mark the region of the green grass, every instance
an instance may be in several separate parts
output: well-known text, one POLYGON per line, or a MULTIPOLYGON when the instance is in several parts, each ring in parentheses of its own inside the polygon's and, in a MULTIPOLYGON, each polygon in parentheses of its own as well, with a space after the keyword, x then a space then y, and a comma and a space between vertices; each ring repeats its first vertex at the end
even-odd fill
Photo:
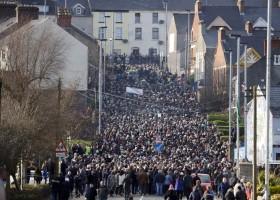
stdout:
POLYGON ((86 146, 90 146, 92 143, 92 141, 88 140, 77 139, 73 139, 72 141, 71 139, 70 145, 72 146, 74 144, 79 144, 84 147, 86 146))

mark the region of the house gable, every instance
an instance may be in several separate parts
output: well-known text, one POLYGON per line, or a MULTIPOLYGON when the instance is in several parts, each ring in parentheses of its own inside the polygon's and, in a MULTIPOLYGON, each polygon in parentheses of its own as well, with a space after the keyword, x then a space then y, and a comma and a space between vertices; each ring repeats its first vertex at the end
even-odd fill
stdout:
POLYGON ((86 7, 79 3, 75 4, 72 8, 73 14, 77 16, 81 16, 85 15, 86 7))
MULTIPOLYGON (((256 29, 266 29, 267 27, 267 21, 265 20, 261 17, 259 17, 255 22, 253 25, 253 28, 256 29)), ((271 29, 274 30, 273 26, 271 29)))
POLYGON ((214 27, 225 27, 229 30, 233 30, 232 29, 230 26, 222 17, 218 16, 209 24, 209 26, 207 28, 207 30, 209 30, 214 27))

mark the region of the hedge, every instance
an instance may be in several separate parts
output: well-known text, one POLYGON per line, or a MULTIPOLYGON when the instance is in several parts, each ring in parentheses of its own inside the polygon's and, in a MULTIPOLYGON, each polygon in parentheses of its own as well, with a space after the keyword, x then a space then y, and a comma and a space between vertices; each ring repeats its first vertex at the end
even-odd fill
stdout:
POLYGON ((25 185, 23 191, 17 191, 16 189, 12 188, 9 192, 9 200, 45 200, 49 199, 50 195, 50 190, 48 185, 40 185, 36 186, 32 185, 25 185))
POLYGON ((271 196, 271 200, 280 200, 280 194, 276 194, 271 196))
POLYGON ((208 114, 208 120, 211 121, 219 120, 223 121, 227 121, 228 119, 228 115, 227 114, 223 114, 211 113, 213 114, 208 114))
POLYGON ((280 194, 280 185, 276 185, 278 186, 270 186, 270 194, 272 195, 276 194, 280 194))

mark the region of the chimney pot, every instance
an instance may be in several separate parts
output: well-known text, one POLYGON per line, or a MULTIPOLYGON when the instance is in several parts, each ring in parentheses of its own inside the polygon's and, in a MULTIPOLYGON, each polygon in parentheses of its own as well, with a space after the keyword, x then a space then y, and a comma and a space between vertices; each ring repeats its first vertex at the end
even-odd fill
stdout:
POLYGON ((250 35, 253 33, 253 26, 252 22, 248 21, 245 23, 245 30, 249 36, 250 35))
POLYGON ((224 27, 220 27, 218 31, 218 41, 224 41, 225 39, 225 28, 224 27))
POLYGON ((200 13, 202 10, 202 4, 201 0, 196 0, 195 7, 195 11, 196 13, 200 13))
POLYGON ((240 14, 243 15, 245 12, 245 1, 243 0, 238 0, 237 4, 239 9, 240 14))

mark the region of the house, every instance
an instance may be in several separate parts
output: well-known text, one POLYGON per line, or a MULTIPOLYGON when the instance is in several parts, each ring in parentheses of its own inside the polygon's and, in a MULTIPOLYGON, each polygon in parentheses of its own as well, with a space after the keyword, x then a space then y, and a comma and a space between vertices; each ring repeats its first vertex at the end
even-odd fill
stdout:
MULTIPOLYGON (((265 162, 266 145, 265 140, 266 142, 266 104, 265 91, 259 90, 264 88, 266 79, 266 55, 257 62, 251 66, 248 70, 248 81, 249 85, 253 85, 258 86, 257 109, 257 163, 261 165, 265 162)), ((270 102, 270 127, 269 140, 270 160, 280 160, 280 80, 280 50, 278 49, 272 51, 271 79, 271 89, 270 93, 271 97, 270 102)), ((253 151, 253 132, 254 102, 250 101, 248 104, 247 123, 247 151, 248 159, 252 161, 253 151)))
POLYGON ((91 1, 87 0, 58 0, 56 4, 56 7, 57 9, 62 8, 66 8, 71 12, 72 18, 71 22, 72 24, 73 25, 82 31, 91 36, 93 36, 93 20, 91 12, 92 8, 91 3, 91 1))
POLYGON ((168 67, 170 72, 179 76, 186 73, 187 59, 188 49, 187 51, 188 41, 188 26, 189 28, 194 17, 190 14, 174 14, 172 19, 171 22, 169 30, 169 40, 168 67), (188 23, 189 20, 189 25, 188 23))
POLYGON ((89 85, 89 80, 93 78, 89 74, 90 68, 97 64, 98 61, 96 56, 98 55, 97 50, 98 49, 96 41, 90 36, 71 25, 71 15, 66 9, 60 9, 57 16, 57 21, 54 21, 53 18, 39 18, 38 8, 32 7, 17 7, 17 23, 13 26, 17 27, 11 31, 9 27, 0 34, 1 48, 1 58, 0 56, 1 69, 5 70, 9 70, 4 62, 11 51, 6 48, 7 41, 12 37, 18 33, 26 33, 35 39, 46 32, 50 33, 50 37, 55 37, 63 43, 63 51, 61 56, 63 57, 63 66, 58 70, 58 74, 51 78, 55 83, 59 76, 62 81, 63 88, 79 91, 87 91, 89 85), (23 24, 22 19, 27 20, 23 24))
POLYGON ((99 38, 106 38, 108 42, 104 42, 105 47, 105 51, 107 55, 113 52, 116 54, 137 55, 147 56, 148 55, 161 55, 162 58, 165 54, 167 45, 166 42, 166 34, 169 28, 170 22, 174 13, 186 13, 186 10, 191 10, 193 7, 194 1, 175 0, 167 4, 167 16, 164 2, 161 0, 144 0, 140 1, 136 0, 94 0, 92 4, 93 13, 92 11, 93 19, 94 37, 99 38))
MULTIPOLYGON (((210 101, 217 105, 225 105, 221 108, 223 109, 227 107, 228 90, 229 78, 229 53, 225 52, 228 50, 232 50, 232 61, 234 72, 236 71, 236 63, 237 59, 236 54, 237 46, 236 39, 230 36, 231 31, 226 30, 223 26, 218 32, 218 36, 217 47, 214 58, 213 67, 213 94, 210 101)), ((241 49, 240 62, 241 72, 243 71, 245 55, 243 43, 247 45, 246 59, 247 57, 247 68, 248 68, 255 63, 266 54, 266 29, 267 25, 266 18, 266 8, 252 8, 250 7, 246 9, 243 17, 245 22, 244 30, 247 32, 241 36, 241 49)), ((280 17, 280 8, 273 8, 272 27, 272 48, 279 48, 280 44, 279 35, 279 29, 280 25, 277 19, 280 17)), ((241 86, 244 82, 244 72, 241 75, 241 86)), ((235 76, 235 73, 232 75, 235 76)))
POLYGON ((197 93, 198 95, 198 99, 204 106, 205 109, 210 102, 209 100, 212 95, 213 81, 213 63, 217 45, 218 36, 218 32, 217 30, 221 27, 223 27, 232 34, 242 34, 244 31, 242 15, 240 13, 241 8, 235 5, 231 4, 223 6, 204 6, 200 0, 197 0, 195 6, 195 11, 191 34, 191 52, 190 50, 191 58, 190 68, 189 74, 192 74, 193 78, 196 83, 198 89, 197 93))

